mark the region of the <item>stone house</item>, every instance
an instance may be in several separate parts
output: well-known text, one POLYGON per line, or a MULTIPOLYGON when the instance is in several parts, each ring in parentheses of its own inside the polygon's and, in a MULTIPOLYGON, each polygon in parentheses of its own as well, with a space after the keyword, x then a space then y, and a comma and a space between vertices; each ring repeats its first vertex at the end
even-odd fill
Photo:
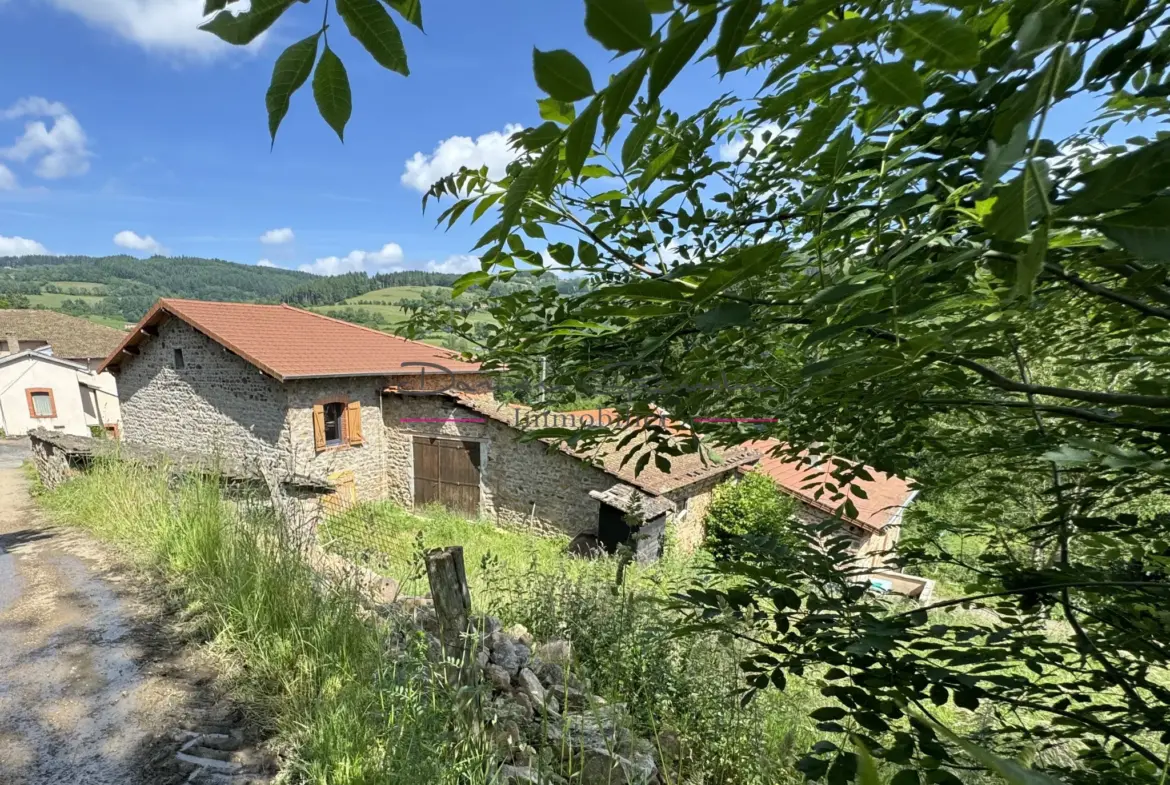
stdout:
POLYGON ((616 454, 574 452, 562 446, 525 438, 524 410, 494 401, 489 376, 446 350, 288 306, 161 299, 100 366, 117 377, 122 403, 123 439, 159 448, 205 453, 291 475, 326 479, 335 486, 337 501, 391 499, 407 507, 436 502, 503 524, 572 535, 595 535, 610 549, 630 535, 623 516, 633 510, 643 521, 639 548, 648 557, 658 550, 668 523, 700 518, 715 484, 736 478, 736 470, 760 457, 751 448, 673 458, 669 473, 650 467, 638 474, 616 454))

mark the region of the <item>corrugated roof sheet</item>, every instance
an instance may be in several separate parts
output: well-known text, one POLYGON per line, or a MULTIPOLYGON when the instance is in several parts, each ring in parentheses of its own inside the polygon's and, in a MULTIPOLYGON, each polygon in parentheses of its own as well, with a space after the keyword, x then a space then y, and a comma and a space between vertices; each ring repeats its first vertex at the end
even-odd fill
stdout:
POLYGON ((123 349, 151 339, 148 330, 169 317, 180 319, 277 379, 388 375, 419 373, 422 367, 410 363, 430 363, 427 373, 442 373, 433 367, 437 365, 453 373, 477 372, 480 364, 463 361, 453 352, 287 305, 266 305, 201 301, 164 298, 159 300, 126 340, 107 357, 102 369, 119 364, 125 355, 123 349))
POLYGON ((126 338, 126 333, 88 320, 53 311, 33 309, 0 309, 0 340, 12 335, 21 340, 39 340, 49 344, 55 356, 70 359, 92 359, 106 357, 126 338))
MULTIPOLYGON (((756 468, 772 478, 784 491, 810 505, 834 513, 842 503, 844 498, 834 499, 835 494, 827 490, 817 499, 815 493, 827 483, 837 486, 837 481, 832 478, 832 456, 821 456, 823 460, 814 466, 801 460, 809 457, 807 452, 801 452, 796 460, 788 456, 779 457, 772 453, 786 448, 785 443, 772 439, 752 442, 747 445, 765 454, 756 468)), ((897 519, 916 493, 907 480, 880 472, 868 466, 864 469, 873 477, 872 481, 854 480, 868 498, 862 498, 852 493, 848 494, 858 512, 857 517, 844 519, 877 532, 897 519)))

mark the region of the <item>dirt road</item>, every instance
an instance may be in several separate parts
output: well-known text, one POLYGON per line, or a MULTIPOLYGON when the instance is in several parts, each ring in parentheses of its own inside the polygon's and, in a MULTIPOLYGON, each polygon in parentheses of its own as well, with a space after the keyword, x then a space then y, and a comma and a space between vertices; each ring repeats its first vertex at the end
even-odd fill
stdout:
POLYGON ((186 773, 174 770, 174 729, 211 675, 194 676, 188 654, 176 649, 159 627, 160 608, 142 595, 135 582, 101 546, 80 532, 48 525, 29 498, 28 481, 19 467, 21 444, 8 441, 0 446, 0 783, 7 785, 118 785, 182 781, 186 773))

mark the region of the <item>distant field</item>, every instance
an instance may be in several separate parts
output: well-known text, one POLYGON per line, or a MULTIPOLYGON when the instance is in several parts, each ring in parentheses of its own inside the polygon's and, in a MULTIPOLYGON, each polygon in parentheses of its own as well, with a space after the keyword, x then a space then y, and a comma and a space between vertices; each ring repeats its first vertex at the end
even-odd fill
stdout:
POLYGON ((95 323, 121 330, 123 329, 126 322, 123 318, 98 315, 88 315, 82 318, 84 318, 95 323))
POLYGON ((391 287, 373 291, 359 296, 347 299, 344 303, 358 305, 358 301, 375 301, 381 303, 393 304, 405 299, 420 299, 424 293, 442 291, 444 287, 410 286, 402 286, 398 287, 391 287))
POLYGON ((99 303, 103 300, 103 296, 83 296, 63 294, 42 293, 35 295, 26 295, 32 305, 39 305, 53 309, 59 309, 64 300, 74 300, 79 299, 91 304, 99 303))
POLYGON ((93 291, 106 291, 108 288, 107 284, 101 283, 82 282, 70 281, 53 281, 48 283, 59 287, 63 289, 68 288, 72 288, 87 289, 93 291))

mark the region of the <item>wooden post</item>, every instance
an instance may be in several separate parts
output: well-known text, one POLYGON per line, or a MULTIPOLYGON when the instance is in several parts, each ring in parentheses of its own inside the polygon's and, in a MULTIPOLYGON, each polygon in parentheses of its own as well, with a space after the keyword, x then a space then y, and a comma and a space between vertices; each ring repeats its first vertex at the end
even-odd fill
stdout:
POLYGON ((426 555, 426 568, 435 612, 439 623, 442 642, 449 656, 453 654, 459 662, 461 671, 465 670, 470 659, 471 647, 469 632, 471 600, 466 578, 462 546, 452 546, 428 551, 426 555))

